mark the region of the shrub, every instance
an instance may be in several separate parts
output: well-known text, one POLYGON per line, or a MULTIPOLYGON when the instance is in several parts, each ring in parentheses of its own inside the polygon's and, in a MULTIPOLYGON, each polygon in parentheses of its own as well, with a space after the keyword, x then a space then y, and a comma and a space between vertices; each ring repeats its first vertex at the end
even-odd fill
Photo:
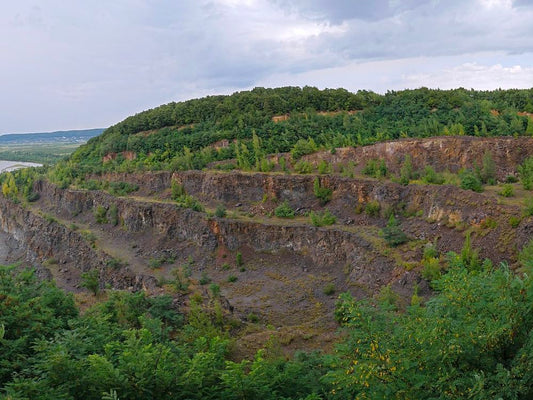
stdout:
POLYGON ((522 249, 519 254, 518 258, 520 263, 525 267, 532 268, 533 266, 533 239, 531 239, 522 249))
POLYGON ((107 266, 114 269, 118 269, 128 264, 117 258, 110 258, 106 263, 107 266))
POLYGON ((151 258, 149 259, 148 266, 152 269, 156 269, 161 267, 164 262, 164 259, 160 257, 158 258, 151 258))
POLYGON ((40 199, 40 194, 32 191, 30 191, 26 196, 26 200, 29 202, 34 202, 40 199))
POLYGON ((531 156, 524 160, 524 161, 518 168, 518 173, 524 189, 529 190, 533 189, 533 156, 531 156))
POLYGON ((292 209, 287 201, 284 201, 283 203, 276 208, 274 212, 277 217, 284 218, 294 218, 295 214, 294 210, 292 209))
POLYGON ((488 217, 481 222, 481 227, 485 229, 493 229, 497 227, 497 222, 495 219, 488 217))
POLYGON ((92 292, 96 296, 99 292, 99 272, 97 269, 93 269, 88 271, 81 274, 81 281, 80 286, 85 288, 92 292))
POLYGON ((208 276, 206 272, 205 271, 203 272, 202 273, 199 281, 200 285, 205 285, 211 282, 211 280, 208 276))
POLYGON ((236 255, 236 264, 239 268, 240 267, 243 265, 242 254, 241 252, 237 252, 236 255))
POLYGON ((379 294, 377 296, 378 301, 383 305, 390 307, 394 309, 397 309, 400 298, 398 294, 391 288, 390 283, 389 285, 383 286, 380 290, 379 294))
POLYGON ((46 221, 50 223, 58 223, 58 220, 56 218, 49 214, 44 214, 43 216, 46 221))
POLYGON ((517 228, 521 221, 521 218, 516 216, 511 216, 509 219, 509 223, 512 228, 517 228))
POLYGON ((321 174, 326 174, 331 173, 331 167, 327 161, 323 160, 321 160, 318 165, 317 167, 318 169, 318 173, 321 174))
POLYGON ((192 209, 194 211, 200 212, 204 212, 205 210, 204 206, 196 199, 192 196, 188 195, 184 195, 177 199, 178 205, 179 205, 183 207, 192 209))
POLYGON ((284 157, 280 157, 278 161, 279 166, 282 171, 287 172, 288 172, 287 166, 286 163, 287 163, 285 158, 284 157))
POLYGON ((362 173, 368 176, 377 178, 386 177, 388 173, 388 170, 385 163, 384 159, 377 160, 379 159, 372 159, 367 162, 362 170, 362 173))
POLYGON ((257 323, 259 320, 259 318, 255 313, 251 312, 247 315, 247 320, 252 323, 257 323))
POLYGON ((432 258, 437 258, 438 256, 438 251, 435 244, 433 243, 428 243, 424 246, 423 253, 423 259, 426 260, 432 258))
POLYGON ((229 275, 227 279, 228 282, 233 283, 237 281, 238 280, 237 276, 233 275, 229 275))
POLYGON ((421 274, 423 278, 431 282, 440 278, 441 274, 441 269, 439 259, 434 257, 430 257, 423 260, 423 268, 421 274))
POLYGON ((514 183, 518 182, 518 178, 516 176, 512 175, 507 175, 505 178, 505 182, 508 183, 514 183))
POLYGON ((332 195, 332 189, 326 187, 322 187, 318 178, 315 178, 313 186, 314 195, 320 200, 320 204, 323 205, 327 204, 331 199, 332 195))
POLYGON ((209 289, 213 297, 218 297, 220 293, 220 287, 218 284, 212 283, 211 285, 210 283, 209 289))
POLYGON ((109 219, 110 223, 114 226, 117 226, 119 221, 118 213, 118 209, 116 205, 114 204, 113 203, 110 207, 109 212, 109 219))
POLYGON ((134 184, 131 184, 127 182, 110 182, 109 185, 109 192, 114 195, 117 196, 124 196, 138 190, 139 189, 138 185, 134 184))
POLYGON ((316 151, 317 147, 313 139, 309 138, 308 140, 300 139, 296 142, 291 151, 291 155, 295 161, 305 155, 310 154, 316 151))
POLYGON ((98 224, 103 224, 108 223, 107 214, 107 208, 106 208, 102 206, 97 206, 94 213, 95 219, 98 224))
POLYGON ((524 200, 524 204, 525 206, 523 214, 527 217, 532 216, 533 216, 533 197, 529 197, 524 200))
POLYGON ((471 190, 477 192, 481 192, 483 191, 483 187, 481 182, 477 176, 471 171, 465 171, 460 175, 461 180, 460 187, 465 190, 471 190))
POLYGON ((408 185, 413 176, 413 167, 411 157, 409 154, 405 156, 403 163, 400 170, 400 180, 399 180, 402 185, 408 185))
POLYGON ((483 184, 488 184, 492 185, 495 184, 495 174, 496 166, 490 151, 486 151, 483 155, 482 162, 482 168, 480 172, 480 179, 483 184))
POLYGON ((87 241, 93 247, 95 247, 95 243, 97 239, 96 235, 92 232, 88 230, 84 230, 80 232, 83 239, 87 241))
POLYGON ((172 180, 171 185, 171 197, 172 199, 177 201, 186 194, 183 185, 174 180, 172 180))
POLYGON ((307 174, 312 172, 312 166, 309 162, 304 160, 299 160, 294 166, 294 170, 298 173, 303 174, 307 174))
POLYGON ((332 214, 327 209, 323 212, 316 212, 316 214, 313 210, 310 214, 311 223, 315 226, 318 227, 330 225, 334 224, 336 221, 336 217, 332 214))
POLYGON ((498 194, 504 197, 510 197, 514 196, 514 187, 510 184, 504 184, 501 191, 498 194))
POLYGON ((260 162, 260 171, 263 172, 270 172, 274 169, 275 165, 273 162, 267 159, 263 158, 260 162))
POLYGON ((396 219, 393 214, 391 214, 386 227, 382 229, 382 233, 384 238, 387 242, 389 246, 395 247, 400 245, 408 241, 406 234, 400 229, 399 223, 396 219))
POLYGON ((381 208, 380 203, 376 200, 372 200, 366 204, 364 209, 366 214, 370 216, 378 216, 381 208))
POLYGON ((221 218, 222 218, 226 217, 227 213, 225 208, 222 204, 218 204, 215 211, 215 216, 221 218))
POLYGON ((440 174, 436 172, 432 166, 426 166, 423 172, 422 181, 427 184, 435 184, 440 185, 444 183, 445 182, 445 178, 440 174))
POLYGON ((331 282, 327 284, 326 285, 323 289, 323 292, 324 294, 329 296, 334 294, 336 290, 334 283, 331 282))

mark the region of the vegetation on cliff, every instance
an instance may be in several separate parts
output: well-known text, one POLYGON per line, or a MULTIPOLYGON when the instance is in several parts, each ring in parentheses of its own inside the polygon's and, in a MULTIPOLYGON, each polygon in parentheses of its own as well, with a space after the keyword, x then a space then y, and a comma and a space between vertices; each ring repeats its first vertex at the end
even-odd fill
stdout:
POLYGON ((213 96, 177 103, 171 103, 137 114, 109 128, 101 135, 92 139, 73 154, 68 161, 60 163, 52 175, 55 181, 67 184, 82 178, 87 173, 115 170, 173 170, 200 169, 213 161, 236 158, 238 168, 269 171, 270 166, 264 158, 268 154, 292 151, 294 160, 320 148, 331 149, 344 146, 369 144, 384 140, 405 137, 426 137, 440 135, 502 136, 513 135, 531 135, 533 124, 526 112, 533 112, 533 90, 513 90, 479 91, 461 89, 451 90, 431 90, 425 88, 388 93, 381 95, 367 91, 349 92, 343 89, 321 90, 311 87, 286 87, 274 89, 260 88, 227 96, 213 96))

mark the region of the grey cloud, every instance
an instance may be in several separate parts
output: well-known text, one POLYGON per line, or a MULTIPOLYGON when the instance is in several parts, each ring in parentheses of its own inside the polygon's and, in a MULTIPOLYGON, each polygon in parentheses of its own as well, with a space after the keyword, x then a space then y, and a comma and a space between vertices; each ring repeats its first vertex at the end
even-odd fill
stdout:
MULTIPOLYGON (((467 55, 483 51, 520 54, 533 52, 533 33, 531 0, 515 0, 513 8, 483 7, 478 0, 435 0, 423 2, 418 0, 307 0, 256 0, 252 7, 220 0, 195 0, 179 1, 157 0, 95 0, 91 2, 52 0, 39 3, 40 9, 34 9, 35 0, 19 0, 16 5, 9 4, 0 16, 0 46, 7 62, 0 64, 0 85, 3 91, 0 101, 0 132, 25 130, 15 125, 26 122, 19 110, 33 109, 35 122, 56 120, 56 125, 50 128, 87 127, 114 123, 130 114, 173 100, 248 88, 275 75, 293 76, 373 60, 394 60, 423 56, 467 55)), ((42 129, 36 125, 26 130, 42 129)))
POLYGON ((322 19, 334 24, 342 23, 344 21, 354 19, 369 21, 376 21, 385 19, 402 12, 417 8, 421 5, 421 2, 416 0, 377 0, 373 1, 363 0, 293 0, 286 1, 278 0, 270 0, 275 4, 280 7, 292 12, 296 12, 307 18, 314 19, 322 19))
POLYGON ((514 0, 513 2, 513 6, 516 7, 532 7, 533 5, 533 0, 514 0))

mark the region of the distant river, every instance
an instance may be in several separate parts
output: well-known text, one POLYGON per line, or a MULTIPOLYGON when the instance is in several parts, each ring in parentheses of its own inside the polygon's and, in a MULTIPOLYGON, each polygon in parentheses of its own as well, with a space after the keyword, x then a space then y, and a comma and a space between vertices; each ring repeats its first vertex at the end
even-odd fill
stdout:
POLYGON ((0 160, 0 173, 14 170, 27 167, 38 167, 42 165, 40 164, 28 162, 8 161, 6 161, 0 160))

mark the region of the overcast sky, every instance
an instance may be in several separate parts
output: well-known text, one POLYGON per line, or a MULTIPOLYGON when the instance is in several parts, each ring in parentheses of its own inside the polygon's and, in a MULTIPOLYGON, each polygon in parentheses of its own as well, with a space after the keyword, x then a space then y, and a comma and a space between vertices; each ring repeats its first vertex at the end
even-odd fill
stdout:
POLYGON ((1 0, 0 10, 0 133, 107 127, 134 113, 166 103, 212 94, 226 94, 259 86, 272 87, 291 85, 370 90, 380 92, 425 86, 442 89, 461 87, 483 89, 533 87, 533 0, 170 0, 1 0))

